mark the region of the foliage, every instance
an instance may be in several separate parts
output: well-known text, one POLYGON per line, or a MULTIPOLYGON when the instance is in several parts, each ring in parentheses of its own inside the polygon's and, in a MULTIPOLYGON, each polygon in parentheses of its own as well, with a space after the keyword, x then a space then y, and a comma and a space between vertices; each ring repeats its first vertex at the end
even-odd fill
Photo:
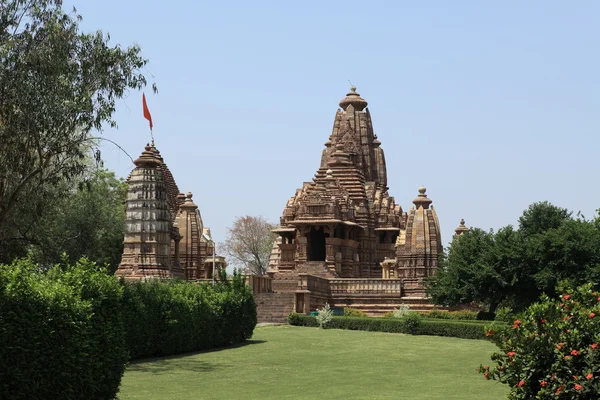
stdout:
POLYGON ((109 44, 110 37, 99 31, 89 34, 80 32, 79 22, 81 18, 74 9, 70 15, 62 11, 62 0, 6 0, 0 8, 0 152, 0 232, 18 226, 20 220, 14 213, 18 206, 31 201, 42 203, 37 209, 43 211, 43 202, 57 192, 56 187, 82 175, 87 165, 86 157, 97 139, 90 134, 94 130, 101 130, 104 124, 117 126, 112 117, 115 111, 116 100, 127 95, 130 89, 140 89, 148 83, 141 71, 148 61, 140 56, 140 48, 136 45, 126 48, 109 44))
POLYGON ((107 274, 93 263, 83 259, 74 265, 64 264, 56 266, 45 272, 39 272, 32 260, 19 260, 10 265, 0 265, 0 359, 0 398, 15 399, 83 399, 115 399, 128 356, 120 310, 122 288, 114 277, 107 274))
POLYGON ((559 299, 551 299, 544 294, 539 302, 532 305, 509 327, 502 329, 489 329, 487 333, 498 345, 501 351, 492 355, 493 367, 481 366, 479 370, 485 378, 497 380, 510 386, 510 399, 598 399, 600 391, 600 293, 594 291, 592 284, 587 284, 573 290, 569 289, 565 290, 559 299))
POLYGON ((364 311, 349 307, 345 307, 344 310, 344 316, 351 317, 367 317, 367 315, 364 311))
POLYGON ((232 227, 228 228, 227 236, 224 245, 224 251, 229 257, 233 265, 243 268, 247 273, 259 275, 265 275, 267 271, 270 255, 275 238, 275 234, 271 230, 275 227, 263 217, 245 216, 236 218, 232 227))
MULTIPOLYGON (((331 321, 326 325, 327 329, 341 329, 404 333, 416 335, 428 335, 456 337, 470 339, 485 339, 485 324, 475 321, 441 320, 443 319, 425 319, 416 313, 409 313, 406 317, 401 319, 397 318, 349 317, 332 317, 331 321)), ((288 322, 292 325, 299 326, 318 327, 319 323, 316 317, 293 313, 288 316, 288 322)))
POLYGON ((236 271, 231 281, 219 280, 214 286, 207 283, 198 285, 189 282, 172 280, 168 281, 154 280, 145 282, 125 283, 124 288, 123 311, 128 345, 133 359, 143 357, 160 356, 200 350, 229 344, 242 342, 251 337, 257 322, 256 307, 251 290, 245 284, 240 274, 236 271))
POLYGON ((564 279, 574 286, 589 282, 600 282, 600 225, 594 220, 586 220, 582 217, 573 218, 567 210, 543 202, 533 204, 523 213, 518 230, 510 226, 505 227, 494 233, 475 228, 454 239, 449 249, 447 260, 443 260, 436 276, 427 281, 428 293, 436 304, 449 305, 468 304, 472 302, 489 305, 489 313, 494 313, 498 305, 502 304, 516 311, 521 310, 537 300, 542 293, 556 297, 555 286, 564 279))
POLYGON ((410 310, 409 306, 404 304, 400 304, 396 309, 392 311, 392 317, 397 318, 402 318, 409 314, 410 310))
POLYGON ((12 232, 12 240, 0 239, 0 252, 0 262, 8 262, 12 259, 25 256, 28 252, 31 258, 42 265, 52 265, 61 261, 66 252, 70 261, 74 262, 84 256, 100 265, 106 265, 111 273, 115 271, 120 261, 123 245, 125 210, 124 204, 127 191, 126 183, 115 177, 114 173, 104 170, 96 170, 80 182, 73 182, 73 187, 64 197, 45 203, 45 211, 40 219, 36 213, 28 213, 26 209, 20 214, 20 223, 18 228, 12 232), (13 246, 16 242, 23 246, 13 246))
POLYGON ((473 311, 466 310, 452 311, 441 311, 435 308, 434 308, 429 311, 420 313, 423 317, 427 318, 442 319, 469 320, 476 320, 478 313, 473 311))
POLYGON ((323 329, 332 319, 333 317, 333 312, 330 307, 328 303, 326 303, 323 308, 319 309, 317 309, 318 315, 317 313, 316 319, 319 326, 319 327, 323 329))
POLYGON ((525 210, 519 220, 519 230, 526 235, 531 235, 540 234, 552 229, 557 229, 566 221, 570 220, 572 215, 567 209, 558 207, 546 201, 540 202, 534 203, 525 210))

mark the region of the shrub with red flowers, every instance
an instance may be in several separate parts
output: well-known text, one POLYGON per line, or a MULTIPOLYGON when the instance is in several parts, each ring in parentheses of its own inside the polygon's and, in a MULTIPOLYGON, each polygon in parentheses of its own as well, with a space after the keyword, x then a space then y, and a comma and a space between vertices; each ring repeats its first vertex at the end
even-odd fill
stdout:
POLYGON ((479 370, 486 379, 493 379, 509 385, 511 389, 508 399, 592 399, 596 400, 600 398, 600 293, 594 291, 591 283, 575 289, 561 289, 561 297, 554 301, 543 295, 538 303, 533 304, 510 325, 504 328, 493 327, 488 329, 487 335, 498 345, 501 351, 492 355, 493 366, 480 366, 479 370))

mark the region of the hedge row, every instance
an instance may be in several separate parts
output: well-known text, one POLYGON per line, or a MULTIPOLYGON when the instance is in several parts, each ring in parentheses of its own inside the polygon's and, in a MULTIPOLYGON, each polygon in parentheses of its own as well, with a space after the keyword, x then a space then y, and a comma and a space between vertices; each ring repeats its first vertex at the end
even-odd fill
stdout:
POLYGON ((56 266, 44 272, 29 260, 19 260, 10 265, 0 265, 0 399, 115 399, 127 359, 200 350, 242 341, 250 337, 256 324, 256 310, 252 293, 238 274, 230 282, 222 281, 213 286, 171 281, 151 281, 143 283, 128 284, 115 278, 89 261, 82 260, 75 265, 56 266))
POLYGON ((250 338, 257 322, 256 307, 252 293, 239 276, 235 276, 231 282, 223 281, 214 286, 207 284, 196 285, 181 281, 152 281, 127 284, 124 288, 123 307, 127 345, 132 359, 181 353, 200 350, 240 342, 250 338))
POLYGON ((123 289, 117 280, 102 272, 87 268, 81 263, 65 271, 56 267, 45 273, 38 273, 30 261, 18 261, 9 266, 0 264, 0 399, 110 399, 116 396, 128 356, 120 310, 120 302, 123 289))
MULTIPOLYGON (((485 327, 482 323, 474 321, 462 321, 438 319, 417 319, 416 324, 414 318, 401 319, 391 318, 375 318, 333 317, 331 321, 326 325, 326 329, 342 329, 400 333, 409 333, 417 335, 425 335, 444 336, 471 339, 485 339, 485 327)), ((288 322, 292 325, 300 326, 319 327, 315 317, 292 313, 288 317, 288 322)))

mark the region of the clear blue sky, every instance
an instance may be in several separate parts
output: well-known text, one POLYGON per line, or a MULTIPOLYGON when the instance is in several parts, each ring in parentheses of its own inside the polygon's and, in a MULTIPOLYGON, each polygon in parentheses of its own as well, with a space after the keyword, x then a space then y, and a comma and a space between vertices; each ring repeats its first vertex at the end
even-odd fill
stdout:
MULTIPOLYGON (((387 1, 302 1, 225 1, 77 0, 64 3, 68 7, 74 3, 83 17, 83 29, 110 32, 114 44, 140 43, 160 93, 145 92, 154 119, 156 143, 182 191, 192 191, 205 221, 220 242, 236 215, 262 215, 276 223, 288 199, 317 170, 323 144, 330 134, 337 105, 352 82, 369 104, 375 129, 386 155, 391 196, 407 211, 420 185, 425 185, 439 215, 444 243, 448 242, 460 219, 487 230, 514 223, 531 202, 546 200, 591 217, 600 205, 599 152, 600 134, 600 1, 528 1, 387 1)), ((106 129, 104 136, 118 142, 135 158, 149 139, 147 123, 142 117, 140 93, 134 92, 118 103, 118 130, 106 129)), ((130 160, 113 146, 102 148, 106 166, 125 178, 132 167, 130 160)))

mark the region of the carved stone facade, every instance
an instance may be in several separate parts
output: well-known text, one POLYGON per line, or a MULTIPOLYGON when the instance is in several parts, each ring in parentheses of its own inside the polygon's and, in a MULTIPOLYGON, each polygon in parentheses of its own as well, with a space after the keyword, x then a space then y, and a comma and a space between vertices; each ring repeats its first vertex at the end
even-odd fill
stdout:
POLYGON ((409 299, 422 299, 410 307, 427 306, 423 282, 426 277, 434 275, 443 250, 437 216, 423 186, 408 213, 388 193, 386 163, 383 149, 374 132, 371 116, 365 100, 353 88, 339 104, 341 108, 336 113, 332 132, 322 152, 320 166, 311 182, 305 183, 287 203, 278 227, 274 230, 281 237, 274 243, 270 266, 274 292, 296 292, 295 306, 296 312, 306 312, 327 301, 333 305, 363 307, 368 313, 375 314, 384 311, 381 302, 392 308, 400 304, 410 303, 409 299))
POLYGON ((214 255, 214 246, 209 229, 204 227, 198 207, 192 200, 192 193, 184 194, 180 192, 170 171, 156 147, 147 145, 139 158, 133 162, 136 167, 131 173, 127 181, 129 186, 127 197, 124 248, 121 262, 115 274, 130 280, 135 280, 151 278, 182 278, 187 280, 210 279, 213 275, 213 269, 225 267, 225 258, 214 255))

